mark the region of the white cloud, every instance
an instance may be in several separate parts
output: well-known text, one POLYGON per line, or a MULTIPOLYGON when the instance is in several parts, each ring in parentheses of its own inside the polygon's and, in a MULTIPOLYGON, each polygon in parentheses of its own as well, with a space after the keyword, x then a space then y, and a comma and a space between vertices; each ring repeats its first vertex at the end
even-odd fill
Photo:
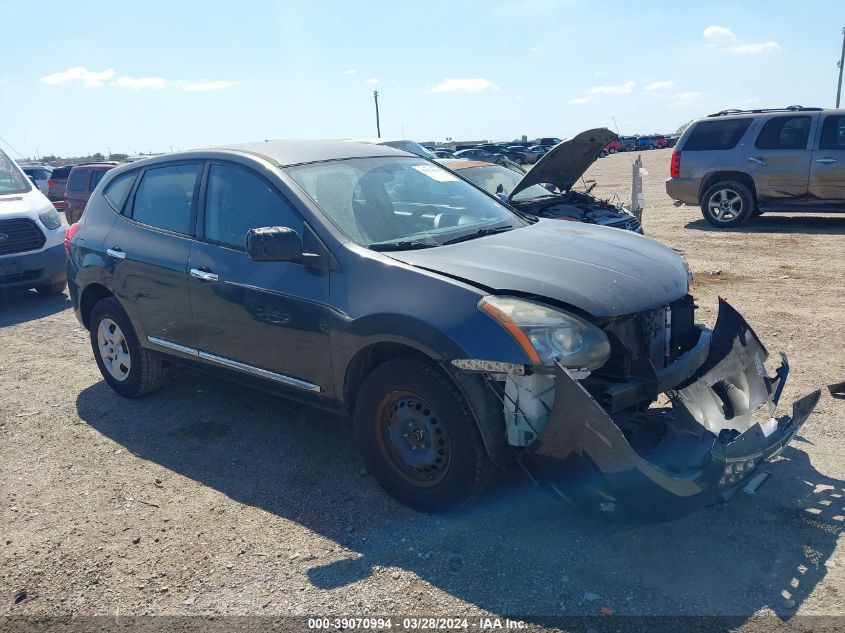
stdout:
POLYGON ((690 105, 699 101, 703 95, 703 93, 694 91, 686 91, 677 93, 670 96, 670 105, 677 107, 690 105))
POLYGON ((709 46, 714 46, 725 45, 739 42, 738 38, 730 28, 716 25, 712 25, 704 29, 703 34, 704 38, 709 41, 709 46))
POLYGON ((780 45, 776 42, 772 41, 767 41, 765 42, 733 45, 727 49, 730 53, 739 55, 752 54, 756 54, 780 51, 781 49, 780 45))
POLYGON ((703 36, 708 42, 707 47, 719 47, 732 54, 741 55, 757 54, 773 52, 781 50, 781 46, 776 42, 770 41, 751 43, 745 43, 740 39, 736 35, 732 30, 726 27, 713 25, 706 28, 703 32, 703 36))
POLYGON ((648 84, 645 88, 645 92, 653 93, 671 89, 674 85, 674 81, 662 81, 660 82, 655 82, 648 84))
POLYGON ((609 95, 616 96, 630 94, 636 86, 636 82, 629 81, 624 84, 616 85, 596 86, 586 91, 584 96, 568 101, 569 104, 583 104, 592 101, 595 96, 600 96, 609 95))
POLYGON ((105 82, 114 77, 116 73, 113 69, 109 69, 101 71, 93 71, 81 66, 70 68, 63 72, 59 72, 48 75, 39 79, 42 83, 53 86, 70 85, 76 84, 88 87, 99 87, 103 86, 105 82))
POLYGON ((167 80, 160 77, 140 77, 136 78, 128 76, 121 76, 109 85, 135 90, 148 89, 160 90, 166 87, 167 80))
POLYGON ((368 78, 364 83, 368 85, 376 85, 380 82, 378 78, 368 78))
POLYGON ((605 71, 594 71, 593 75, 597 77, 601 77, 606 75, 608 73, 605 71))
POLYGON ((181 88, 186 91, 208 91, 228 89, 238 84, 239 82, 223 80, 199 80, 201 81, 181 82, 181 88))
POLYGON ((357 74, 357 70, 355 69, 347 69, 344 74, 347 75, 353 75, 357 74))
POLYGON ((538 46, 533 46, 529 48, 530 53, 531 52, 538 52, 540 51, 540 47, 538 46))
POLYGON ((476 93, 491 89, 499 89, 491 80, 484 78, 448 78, 430 89, 430 92, 435 93, 461 92, 470 93, 476 93))

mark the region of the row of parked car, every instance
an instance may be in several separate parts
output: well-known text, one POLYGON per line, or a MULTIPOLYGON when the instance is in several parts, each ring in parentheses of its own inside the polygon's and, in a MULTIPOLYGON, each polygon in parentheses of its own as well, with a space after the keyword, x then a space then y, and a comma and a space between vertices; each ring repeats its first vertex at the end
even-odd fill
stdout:
POLYGON ((71 224, 79 219, 91 194, 94 190, 105 172, 121 164, 115 161, 104 161, 57 167, 52 167, 45 164, 24 164, 20 166, 23 171, 38 188, 54 205, 56 209, 64 211, 67 221, 71 224))

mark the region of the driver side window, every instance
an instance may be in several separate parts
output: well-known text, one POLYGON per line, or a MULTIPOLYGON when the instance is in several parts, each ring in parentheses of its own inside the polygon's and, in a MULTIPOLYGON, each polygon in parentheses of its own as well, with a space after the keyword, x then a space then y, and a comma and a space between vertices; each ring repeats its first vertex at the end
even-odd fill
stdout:
POLYGON ((207 239, 227 246, 245 249, 246 235, 249 229, 272 226, 283 226, 291 228, 301 234, 302 230, 302 223, 289 204, 276 191, 271 185, 257 175, 244 168, 225 165, 214 164, 210 166, 208 177, 204 234, 207 239))

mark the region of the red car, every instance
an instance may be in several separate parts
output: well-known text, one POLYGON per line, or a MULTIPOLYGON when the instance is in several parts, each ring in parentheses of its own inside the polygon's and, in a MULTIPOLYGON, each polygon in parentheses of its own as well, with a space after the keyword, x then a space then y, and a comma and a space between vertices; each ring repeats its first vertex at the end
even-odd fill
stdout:
POLYGON ((655 150, 656 149, 662 149, 668 147, 668 143, 667 139, 663 136, 656 136, 653 140, 655 150))
POLYGON ((77 165, 72 168, 68 177, 66 189, 63 197, 65 204, 65 216, 68 223, 72 224, 79 221, 91 194, 106 172, 122 163, 116 162, 100 162, 77 165))
POLYGON ((608 143, 599 151, 598 156, 600 158, 606 157, 609 154, 613 154, 617 152, 622 151, 622 144, 620 140, 614 139, 608 143))

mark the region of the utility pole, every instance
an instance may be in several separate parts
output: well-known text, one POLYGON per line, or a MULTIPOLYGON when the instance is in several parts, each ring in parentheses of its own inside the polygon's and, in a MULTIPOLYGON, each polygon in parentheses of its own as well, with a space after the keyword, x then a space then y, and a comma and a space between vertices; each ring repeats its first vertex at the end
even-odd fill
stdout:
POLYGON ((837 93, 836 104, 836 108, 840 108, 840 101, 842 84, 843 74, 843 65, 845 65, 845 26, 842 30, 843 36, 843 42, 841 55, 839 63, 838 62, 839 72, 837 93))
POLYGON ((374 95, 375 109, 376 117, 377 133, 377 137, 380 138, 380 122, 379 115, 378 98, 379 94, 377 90, 374 90, 373 95, 374 95))

